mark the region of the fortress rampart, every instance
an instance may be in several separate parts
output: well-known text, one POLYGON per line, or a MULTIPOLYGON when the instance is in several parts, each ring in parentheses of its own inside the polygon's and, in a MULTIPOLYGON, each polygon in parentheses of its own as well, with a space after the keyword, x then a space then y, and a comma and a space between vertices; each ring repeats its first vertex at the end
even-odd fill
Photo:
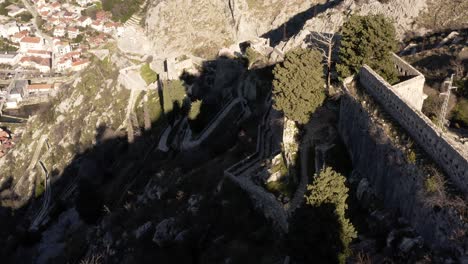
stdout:
POLYGON ((423 89, 419 85, 424 84, 424 76, 396 55, 394 55, 394 60, 397 68, 402 75, 411 76, 416 76, 393 86, 388 83, 367 65, 362 66, 359 75, 359 81, 369 94, 373 96, 383 107, 412 137, 432 158, 448 175, 458 188, 466 194, 468 193, 468 150, 458 145, 442 132, 442 130, 433 124, 432 121, 423 114, 418 106, 422 103, 423 99, 416 98, 411 100, 411 89, 423 89))
POLYGON ((395 65, 399 73, 399 75, 407 79, 392 86, 395 92, 399 95, 416 109, 420 111, 422 110, 423 103, 427 96, 425 95, 423 91, 425 80, 424 75, 418 71, 413 67, 395 54, 392 54, 392 58, 395 65))

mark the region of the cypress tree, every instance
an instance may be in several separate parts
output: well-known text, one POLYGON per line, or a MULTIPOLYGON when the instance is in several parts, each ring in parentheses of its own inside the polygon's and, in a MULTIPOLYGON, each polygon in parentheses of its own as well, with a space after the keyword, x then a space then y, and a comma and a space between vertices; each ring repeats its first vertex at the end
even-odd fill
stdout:
POLYGON ((305 49, 296 49, 286 54, 284 62, 277 65, 274 69, 273 94, 274 98, 274 108, 284 113, 285 117, 301 124, 304 124, 308 122, 312 113, 322 104, 325 98, 324 85, 325 85, 324 76, 324 71, 322 63, 322 56, 317 50, 305 49))
POLYGON ((311 192, 306 198, 306 203, 315 208, 329 205, 333 205, 335 209, 335 213, 341 225, 340 236, 341 242, 343 246, 343 251, 338 256, 340 263, 345 263, 346 258, 350 255, 349 245, 353 239, 358 236, 354 227, 346 217, 345 214, 347 207, 348 189, 345 184, 346 178, 328 167, 326 169, 321 171, 315 178, 313 183, 306 188, 311 192))
POLYGON ((395 51, 397 47, 395 28, 392 23, 387 20, 383 15, 373 15, 363 16, 353 15, 343 26, 341 31, 342 35, 341 43, 339 51, 339 62, 336 67, 337 71, 341 78, 345 78, 351 75, 358 73, 363 64, 367 64, 374 70, 387 80, 390 84, 395 83, 398 79, 397 72, 392 62, 390 52, 395 51))

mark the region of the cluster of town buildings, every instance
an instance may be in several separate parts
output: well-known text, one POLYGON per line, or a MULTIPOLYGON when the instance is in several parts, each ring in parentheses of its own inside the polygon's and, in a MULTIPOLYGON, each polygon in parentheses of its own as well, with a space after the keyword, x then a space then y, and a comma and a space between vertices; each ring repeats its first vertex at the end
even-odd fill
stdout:
MULTIPOLYGON (((0 64, 7 64, 13 66, 19 66, 26 69, 34 69, 44 73, 52 71, 57 72, 69 72, 80 71, 88 65, 89 61, 82 56, 84 52, 87 48, 101 45, 112 35, 117 36, 122 35, 123 27, 120 23, 112 22, 112 13, 101 10, 97 12, 95 18, 82 15, 82 10, 98 0, 77 0, 75 5, 67 2, 63 3, 58 1, 40 0, 32 0, 33 7, 43 22, 42 25, 37 25, 54 37, 45 39, 34 32, 34 27, 31 23, 27 24, 22 24, 15 21, 10 21, 0 24, 0 37, 10 41, 10 44, 18 48, 17 52, 10 52, 0 51, 0 64), (82 34, 81 40, 75 41, 82 34), (90 43, 86 46, 84 43, 90 43)), ((20 10, 27 11, 22 7, 13 4, 6 7, 9 10, 20 10)), ((17 12, 11 13, 13 17, 17 12)))
POLYGON ((54 37, 65 37, 69 39, 75 39, 81 34, 83 30, 89 27, 98 32, 107 34, 120 36, 123 32, 123 28, 122 24, 111 20, 112 16, 111 12, 101 11, 97 11, 95 19, 88 16, 82 15, 82 11, 90 4, 94 2, 101 2, 98 0, 78 0, 76 5, 68 3, 61 3, 57 1, 37 0, 32 0, 39 15, 44 21, 43 27, 46 31, 51 32, 54 37))
POLYGON ((34 97, 36 98, 42 96, 48 96, 56 92, 61 84, 60 82, 52 83, 31 83, 26 80, 16 80, 11 84, 13 86, 8 94, 4 92, 0 92, 0 100, 3 100, 4 102, 5 109, 17 109, 19 104, 24 100, 30 97, 34 97))

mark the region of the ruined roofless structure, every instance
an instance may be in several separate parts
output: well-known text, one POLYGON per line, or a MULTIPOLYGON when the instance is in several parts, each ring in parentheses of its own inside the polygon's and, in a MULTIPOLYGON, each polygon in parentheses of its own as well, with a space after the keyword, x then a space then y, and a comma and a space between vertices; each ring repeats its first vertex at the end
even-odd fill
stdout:
POLYGON ((423 102, 426 97, 423 91, 425 79, 423 75, 409 64, 395 54, 392 54, 393 61, 401 76, 407 76, 403 81, 392 86, 368 66, 364 65, 361 69, 359 75, 359 82, 365 89, 411 136, 425 151, 447 174, 458 187, 462 191, 467 195, 468 193, 468 149, 464 146, 455 142, 450 138, 426 116, 421 111, 423 102))

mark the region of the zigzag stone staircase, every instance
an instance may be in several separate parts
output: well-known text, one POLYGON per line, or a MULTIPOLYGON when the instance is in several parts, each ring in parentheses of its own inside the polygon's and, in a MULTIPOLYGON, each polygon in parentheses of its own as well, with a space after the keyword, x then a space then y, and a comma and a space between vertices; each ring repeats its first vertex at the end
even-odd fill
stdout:
POLYGON ((258 208, 263 211, 266 218, 270 219, 277 230, 283 233, 287 233, 288 228, 287 213, 273 194, 267 191, 262 187, 254 183, 252 180, 256 175, 264 171, 266 169, 261 165, 262 161, 279 152, 279 150, 272 149, 272 133, 270 125, 270 119, 272 110, 271 103, 271 98, 267 102, 268 108, 263 117, 262 121, 258 127, 258 131, 256 152, 225 170, 224 175, 237 184, 241 188, 248 193, 254 204, 258 208))

